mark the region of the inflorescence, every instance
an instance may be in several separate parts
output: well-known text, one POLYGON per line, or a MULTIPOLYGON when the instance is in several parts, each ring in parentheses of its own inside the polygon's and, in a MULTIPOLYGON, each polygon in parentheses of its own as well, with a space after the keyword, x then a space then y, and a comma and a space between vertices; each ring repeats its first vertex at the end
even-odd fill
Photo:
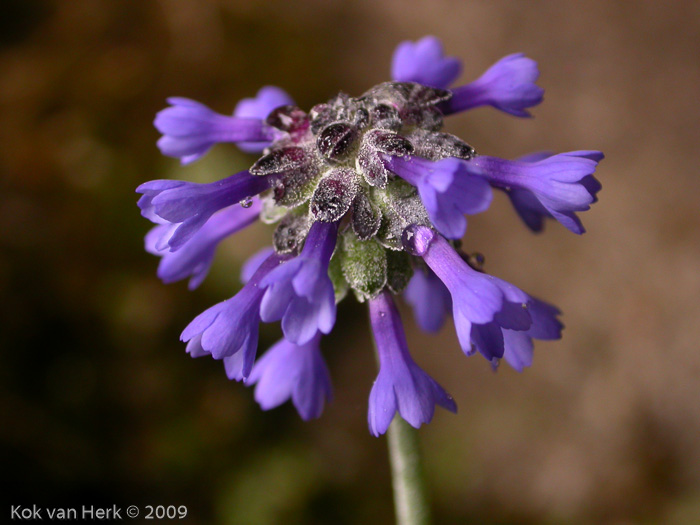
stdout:
POLYGON ((519 117, 529 117, 527 109, 542 102, 543 90, 535 84, 538 76, 537 63, 519 53, 502 58, 474 82, 450 89, 462 70, 459 60, 445 56, 439 39, 428 37, 399 45, 393 57, 392 80, 375 86, 358 98, 340 94, 304 113, 281 88, 263 87, 254 98, 241 100, 232 116, 221 115, 187 98, 169 98, 171 106, 158 113, 154 124, 163 135, 157 143, 162 152, 187 164, 201 158, 215 143, 234 142, 245 152, 264 154, 247 170, 207 185, 173 180, 155 180, 139 186, 141 214, 157 224, 146 236, 146 250, 161 257, 157 275, 166 283, 188 278, 192 290, 207 276, 218 242, 257 220, 276 225, 271 247, 253 256, 242 269, 243 288, 233 297, 206 310, 187 326, 181 336, 193 358, 206 355, 223 361, 228 378, 256 385, 255 397, 264 410, 291 400, 304 420, 317 418, 332 393, 330 376, 320 351, 321 335, 330 333, 336 320, 336 304, 351 291, 360 302, 367 302, 381 369, 370 393, 368 421, 372 435, 384 434, 396 412, 415 428, 431 420, 436 405, 456 412, 453 398, 412 360, 393 296, 401 294, 412 307, 418 325, 429 333, 439 330, 451 310, 460 345, 465 355, 480 353, 496 367, 501 358, 518 371, 532 363, 533 339, 558 339, 562 335, 558 309, 483 271, 481 256, 462 253, 459 246, 468 224, 465 216, 485 211, 491 203, 493 187, 505 192, 523 221, 533 232, 542 230, 545 217, 554 218, 575 234, 585 231, 575 212, 588 210, 601 186, 592 175, 603 156, 599 151, 576 151, 560 154, 537 153, 511 161, 478 154, 471 145, 442 130, 444 117, 485 104, 519 117), (256 360, 259 323, 280 321, 284 338, 256 360))

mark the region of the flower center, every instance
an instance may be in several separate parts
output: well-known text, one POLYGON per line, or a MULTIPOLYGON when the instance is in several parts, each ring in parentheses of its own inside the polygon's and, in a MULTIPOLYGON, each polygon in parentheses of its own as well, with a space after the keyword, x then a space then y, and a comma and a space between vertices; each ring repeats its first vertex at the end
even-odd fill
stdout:
POLYGON ((298 253, 313 222, 340 222, 339 240, 343 250, 335 255, 345 283, 337 282, 336 290, 350 286, 361 300, 377 295, 385 285, 397 292, 405 286, 413 270, 400 242, 404 229, 413 224, 432 226, 416 188, 393 174, 384 163, 387 158, 414 155, 431 160, 453 157, 472 159, 474 149, 453 135, 441 132, 443 117, 439 105, 451 98, 451 92, 408 82, 387 82, 375 86, 356 99, 342 93, 326 103, 315 105, 308 114, 295 106, 281 106, 270 113, 265 122, 277 131, 277 139, 249 171, 254 175, 272 175, 275 181, 271 190, 263 196, 263 222, 278 224, 272 239, 277 253, 298 253), (368 268, 367 261, 378 268, 368 268))

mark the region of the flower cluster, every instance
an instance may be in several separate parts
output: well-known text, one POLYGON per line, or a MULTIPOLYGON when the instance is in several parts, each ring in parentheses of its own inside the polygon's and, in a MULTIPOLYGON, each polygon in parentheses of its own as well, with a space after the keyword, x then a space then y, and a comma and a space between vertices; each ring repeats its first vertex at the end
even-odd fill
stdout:
POLYGON ((320 351, 322 335, 331 332, 336 319, 336 304, 351 290, 359 301, 367 302, 381 369, 369 396, 369 425, 372 435, 384 434, 396 413, 416 428, 432 419, 436 405, 456 412, 452 397, 412 360, 393 296, 403 294, 422 330, 437 332, 451 311, 461 349, 467 356, 480 352, 495 368, 502 359, 518 371, 532 363, 533 339, 557 339, 562 335, 557 308, 483 271, 480 259, 460 252, 460 241, 468 226, 465 216, 485 211, 491 203, 493 187, 505 192, 523 221, 533 231, 541 230, 546 218, 553 218, 576 234, 585 231, 576 213, 589 209, 601 187, 593 174, 603 155, 597 151, 576 151, 559 154, 537 153, 512 161, 477 154, 471 145, 442 130, 444 117, 486 104, 517 117, 529 117, 527 109, 542 102, 543 90, 535 84, 539 73, 535 62, 519 53, 502 58, 471 84, 451 87, 461 72, 460 60, 445 56, 439 39, 428 37, 399 45, 394 55, 391 81, 377 85, 357 98, 342 93, 305 113, 279 88, 265 87, 253 98, 241 101, 231 116, 224 116, 193 100, 172 97, 154 121, 163 136, 157 143, 163 153, 187 164, 200 158, 216 143, 233 142, 245 151, 263 154, 249 169, 207 185, 168 180, 154 180, 139 186, 141 213, 157 225, 146 236, 146 250, 161 257, 158 275, 166 283, 189 278, 190 289, 198 286, 206 276, 219 241, 259 219, 275 226, 271 248, 253 256, 243 269, 243 288, 235 295, 200 314, 182 331, 190 356, 208 356, 222 360, 228 377, 255 385, 255 397, 264 410, 291 400, 303 419, 317 418, 332 395, 330 376, 320 351), (256 360, 259 323, 280 321, 284 338, 256 360))

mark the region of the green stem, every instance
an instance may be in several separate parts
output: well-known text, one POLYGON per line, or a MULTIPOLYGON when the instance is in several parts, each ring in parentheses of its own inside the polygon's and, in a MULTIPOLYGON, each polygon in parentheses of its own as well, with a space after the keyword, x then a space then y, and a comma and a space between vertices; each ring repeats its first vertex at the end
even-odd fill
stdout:
POLYGON ((388 430, 388 444, 392 475, 397 525, 428 525, 431 521, 416 430, 402 419, 397 415, 388 430))

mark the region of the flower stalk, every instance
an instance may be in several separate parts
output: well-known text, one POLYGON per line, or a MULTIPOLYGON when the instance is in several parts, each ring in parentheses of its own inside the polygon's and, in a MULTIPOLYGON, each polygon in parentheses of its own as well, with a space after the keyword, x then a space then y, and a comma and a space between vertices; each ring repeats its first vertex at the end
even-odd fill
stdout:
POLYGON ((427 525, 431 522, 431 518, 417 432, 401 418, 395 418, 388 430, 388 445, 392 476, 392 481, 397 525, 427 525))

